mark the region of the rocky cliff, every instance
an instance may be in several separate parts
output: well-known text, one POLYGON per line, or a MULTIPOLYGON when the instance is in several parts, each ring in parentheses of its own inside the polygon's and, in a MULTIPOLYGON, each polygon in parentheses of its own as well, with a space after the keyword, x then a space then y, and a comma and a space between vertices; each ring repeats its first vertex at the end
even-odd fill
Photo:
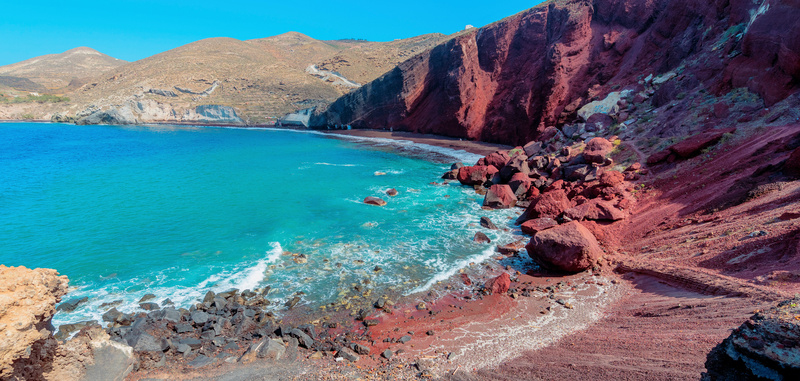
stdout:
POLYGON ((55 305, 67 291, 67 277, 58 275, 55 270, 43 269, 30 270, 23 267, 7 267, 0 264, 0 379, 39 379, 45 371, 43 364, 54 355, 56 345, 53 336, 52 317, 55 312, 55 305))
POLYGON ((686 0, 555 0, 482 28, 465 33, 407 61, 378 79, 339 99, 312 119, 317 128, 344 123, 363 128, 404 130, 517 145, 539 138, 546 128, 581 121, 577 111, 589 102, 602 99, 618 89, 628 89, 632 95, 641 90, 646 76, 668 74, 680 77, 652 100, 656 107, 680 98, 680 94, 700 89, 719 96, 742 86, 759 95, 767 107, 797 92, 800 76, 800 25, 795 21, 800 15, 800 2, 793 0, 717 0, 705 2, 686 0))

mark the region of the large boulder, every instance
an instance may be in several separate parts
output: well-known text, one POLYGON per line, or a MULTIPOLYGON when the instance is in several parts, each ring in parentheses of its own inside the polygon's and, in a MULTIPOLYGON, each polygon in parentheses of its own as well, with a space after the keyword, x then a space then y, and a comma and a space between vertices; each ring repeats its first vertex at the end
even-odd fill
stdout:
POLYGON ((558 216, 566 210, 572 207, 572 203, 568 198, 564 190, 560 189, 556 189, 543 193, 538 196, 533 198, 530 205, 521 216, 517 219, 516 223, 521 224, 526 221, 532 219, 544 217, 554 218, 558 216))
POLYGON ((524 234, 527 234, 532 236, 539 232, 553 227, 559 225, 554 219, 545 217, 543 218, 539 218, 526 221, 521 225, 521 229, 524 234))
POLYGON ((709 353, 705 364, 707 372, 702 375, 702 380, 800 380, 800 322, 797 317, 800 316, 800 298, 795 297, 765 311, 757 313, 735 330, 709 353))
POLYGON ((575 273, 590 269, 595 265, 602 254, 602 250, 594 236, 590 231, 578 222, 574 221, 561 225, 537 233, 526 247, 529 255, 542 266, 554 270, 575 273))
POLYGON ((477 166, 494 166, 495 168, 502 169, 502 168, 510 158, 507 151, 497 151, 483 158, 478 160, 477 166))
POLYGON ((600 132, 608 130, 616 121, 610 116, 606 114, 600 113, 595 113, 586 120, 585 127, 585 131, 596 132, 600 132))
POLYGON ((499 170, 494 166, 474 166, 472 167, 464 167, 460 168, 457 175, 457 179, 464 185, 481 185, 492 178, 499 170))
POLYGON ((506 163, 499 172, 502 183, 508 183, 515 174, 520 173, 527 175, 531 171, 527 162, 528 158, 525 154, 517 154, 506 163))
POLYGON ((526 174, 522 173, 515 173, 511 178, 508 184, 513 192, 517 197, 520 201, 526 199, 528 192, 532 185, 532 181, 530 177, 526 174))
POLYGON ((517 197, 509 185, 503 184, 495 184, 490 187, 484 199, 483 206, 495 209, 508 209, 514 207, 517 201, 517 197))
POLYGON ((624 219, 626 217, 625 213, 618 209, 610 202, 597 199, 594 199, 564 211, 564 216, 569 218, 575 221, 579 221, 584 219, 591 220, 598 220, 615 221, 624 219))
POLYGON ((608 155, 613 151, 613 144, 606 139, 601 137, 597 137, 590 140, 587 144, 583 153, 584 160, 588 163, 603 163, 608 155))

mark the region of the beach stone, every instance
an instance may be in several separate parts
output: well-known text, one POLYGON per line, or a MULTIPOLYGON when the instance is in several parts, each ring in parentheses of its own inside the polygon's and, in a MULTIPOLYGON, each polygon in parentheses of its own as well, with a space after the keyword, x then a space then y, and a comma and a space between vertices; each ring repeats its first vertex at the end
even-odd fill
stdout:
POLYGON ((452 170, 457 170, 465 166, 464 165, 462 162, 455 162, 457 163, 453 163, 450 168, 452 170))
POLYGON ((486 289, 490 290, 494 294, 503 294, 508 292, 511 283, 509 273, 504 273, 499 276, 488 281, 485 285, 486 289))
POLYGON ((360 355, 369 355, 371 351, 372 350, 368 347, 357 343, 353 343, 350 348, 355 352, 360 355))
POLYGON ((178 334, 184 333, 191 332, 195 329, 189 324, 176 324, 175 327, 176 333, 180 333, 178 334))
POLYGON ((112 308, 102 315, 102 320, 106 322, 116 322, 117 320, 123 313, 119 311, 114 307, 112 308))
POLYGON ((386 191, 386 194, 391 197, 394 197, 398 195, 398 191, 395 189, 393 188, 386 191))
POLYGON ((180 353, 184 354, 191 351, 191 347, 189 345, 185 344, 178 344, 176 348, 176 351, 180 353))
POLYGON ((514 207, 517 201, 517 198, 509 185, 503 184, 495 184, 490 187, 483 202, 483 206, 495 209, 508 209, 514 207))
POLYGON ((195 325, 202 325, 209 321, 209 314, 203 311, 195 311, 191 313, 191 318, 195 325))
POLYGON ((80 298, 76 298, 63 302, 56 307, 56 311, 70 312, 74 311, 79 305, 88 302, 88 297, 84 297, 80 298))
POLYGON ((258 357, 261 358, 275 360, 280 360, 284 355, 286 351, 286 348, 280 340, 272 339, 267 339, 264 346, 261 347, 258 352, 258 357))
POLYGON ((343 347, 337 351, 335 355, 335 357, 339 357, 343 358, 352 362, 357 362, 360 358, 361 357, 350 349, 345 347, 343 347))
POLYGON ((537 233, 526 247, 529 256, 546 268, 573 273, 584 271, 595 265, 602 254, 602 250, 593 234, 576 220, 537 233))
POLYGON ((198 349, 202 346, 202 342, 198 339, 194 338, 188 338, 184 339, 180 339, 179 344, 183 344, 187 345, 191 348, 194 349, 198 349))
POLYGON ((175 322, 180 322, 181 320, 181 316, 180 312, 175 309, 171 307, 168 307, 163 309, 164 313, 163 319, 168 321, 175 322))
POLYGON ((372 196, 364 198, 364 202, 366 204, 380 206, 384 206, 388 203, 387 202, 377 197, 373 197, 372 196))
POLYGON ((605 159, 613 150, 613 144, 604 138, 598 137, 589 140, 583 153, 584 160, 588 163, 603 163, 605 159))
POLYGON ((399 342, 403 344, 404 344, 411 340, 411 336, 407 335, 405 335, 403 336, 397 340, 399 342))
POLYGON ((476 232, 474 238, 473 236, 473 241, 477 243, 491 243, 491 239, 485 234, 481 232, 476 232))
POLYGON ((559 224, 553 219, 548 217, 544 217, 526 221, 521 225, 521 229, 524 234, 527 234, 532 236, 539 232, 553 227, 559 224))
POLYGON ((140 308, 141 308, 147 311, 154 311, 159 309, 160 307, 157 303, 149 302, 145 303, 141 303, 139 304, 140 308))
POLYGON ((393 353, 391 350, 387 349, 380 354, 386 359, 389 360, 392 358, 393 354, 393 353))
POLYGON ((489 217, 484 216, 480 218, 480 225, 485 228, 493 230, 497 230, 498 228, 491 220, 489 217))
POLYGON ((441 179, 448 180, 457 180, 459 171, 460 170, 456 169, 444 173, 441 177, 441 179))
POLYGON ((188 363, 189 366, 193 368, 201 368, 209 365, 215 362, 216 360, 212 358, 210 358, 204 355, 200 355, 188 363))
POLYGON ((156 298, 156 297, 154 294, 148 293, 149 294, 145 294, 139 301, 139 303, 143 303, 156 298))
POLYGON ((297 338, 301 346, 308 349, 312 348, 314 341, 311 337, 302 331, 298 329, 292 329, 289 333, 290 336, 297 338))

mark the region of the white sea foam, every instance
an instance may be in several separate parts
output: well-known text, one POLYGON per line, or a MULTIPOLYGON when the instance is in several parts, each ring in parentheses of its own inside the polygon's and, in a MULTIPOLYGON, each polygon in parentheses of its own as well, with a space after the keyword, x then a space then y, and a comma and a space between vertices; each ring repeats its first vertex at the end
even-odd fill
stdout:
POLYGON ((322 162, 318 162, 313 164, 318 165, 332 166, 343 167, 356 167, 361 166, 363 165, 355 164, 338 164, 322 162))
POLYGON ((486 248, 480 253, 473 255, 455 263, 451 266, 443 271, 436 273, 427 283, 404 294, 409 295, 425 291, 429 289, 436 284, 449 278, 456 274, 460 269, 465 268, 471 264, 469 263, 474 263, 478 264, 483 262, 492 257, 495 252, 494 245, 486 248))

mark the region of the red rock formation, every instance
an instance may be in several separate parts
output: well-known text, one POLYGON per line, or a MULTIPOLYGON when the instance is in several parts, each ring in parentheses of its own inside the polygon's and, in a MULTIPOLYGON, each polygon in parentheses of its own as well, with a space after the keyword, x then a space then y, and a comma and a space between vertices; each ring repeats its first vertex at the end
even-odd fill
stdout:
MULTIPOLYGON (((339 99, 325 113, 314 116, 313 125, 348 124, 361 128, 388 128, 518 145, 540 138, 546 129, 574 118, 579 107, 618 88, 635 85, 643 76, 668 72, 682 64, 693 86, 704 86, 719 94, 736 87, 746 87, 762 96, 768 105, 778 101, 797 91, 800 81, 800 5, 796 0, 764 0, 762 13, 757 11, 760 4, 742 0, 555 0, 477 30, 462 34, 403 63, 377 80, 339 99)), ((657 96, 662 103, 675 94, 665 91, 657 96)))
POLYGON ((556 270, 570 272, 580 272, 592 267, 602 255, 602 251, 594 235, 585 227, 579 223, 574 221, 566 224, 557 226, 537 233, 526 247, 529 254, 532 258, 544 266, 556 270))

